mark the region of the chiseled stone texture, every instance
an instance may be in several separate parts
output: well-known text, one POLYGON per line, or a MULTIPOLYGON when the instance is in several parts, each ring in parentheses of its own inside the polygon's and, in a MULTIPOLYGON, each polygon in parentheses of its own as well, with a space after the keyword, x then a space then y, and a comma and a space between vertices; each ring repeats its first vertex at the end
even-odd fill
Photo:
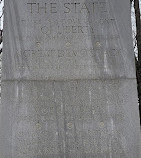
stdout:
POLYGON ((82 158, 84 157, 89 158, 94 157, 99 158, 103 157, 110 158, 111 156, 114 158, 139 158, 139 132, 137 129, 138 123, 136 114, 138 110, 136 105, 137 103, 134 98, 136 97, 135 81, 126 79, 128 80, 112 80, 102 81, 91 80, 61 81, 11 81, 3 82, 2 87, 4 87, 3 93, 2 110, 1 117, 2 121, 1 130, 1 137, 4 141, 1 147, 2 157, 13 158, 30 158, 34 157, 43 158, 47 157, 52 158, 64 157, 69 158, 82 158))
POLYGON ((3 69, 3 79, 10 80, 19 79, 42 80, 80 79, 123 78, 135 78, 135 67, 132 44, 130 16, 130 5, 128 1, 106 0, 77 0, 76 10, 73 0, 65 1, 67 0, 51 0, 47 2, 46 0, 37 0, 33 2, 29 0, 7 0, 5 3, 5 29, 4 36, 6 37, 4 42, 3 69), (36 3, 31 5, 27 3, 36 3), (46 10, 40 7, 46 7, 46 10))
POLYGON ((4 44, 2 62, 2 104, 0 108, 0 158, 139 158, 139 138, 140 133, 139 122, 139 118, 135 72, 135 66, 132 43, 130 13, 130 1, 124 0, 52 0, 48 1, 44 0, 5 0, 4 40, 4 44))

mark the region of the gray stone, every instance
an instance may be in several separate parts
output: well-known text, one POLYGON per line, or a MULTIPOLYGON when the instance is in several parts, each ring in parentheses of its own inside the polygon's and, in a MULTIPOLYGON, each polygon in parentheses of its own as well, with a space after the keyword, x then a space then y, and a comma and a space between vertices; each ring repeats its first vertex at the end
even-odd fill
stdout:
POLYGON ((109 1, 103 0, 98 1, 94 0, 83 0, 76 2, 76 11, 75 8, 75 4, 70 0, 69 4, 66 0, 45 2, 44 0, 35 2, 37 4, 26 4, 32 2, 28 1, 14 1, 12 0, 5 2, 5 23, 9 22, 11 24, 5 26, 5 33, 6 39, 4 49, 8 54, 8 58, 5 54, 3 57, 3 65, 4 69, 3 74, 3 79, 19 79, 42 80, 82 79, 121 78, 135 78, 134 60, 131 35, 130 10, 129 2, 116 2, 116 0, 109 1), (118 5, 122 3, 124 8, 118 5), (120 12, 120 10, 124 10, 126 12, 120 12), (41 8, 46 6, 47 9, 41 8), (39 13, 37 12, 39 7, 39 13))
POLYGON ((130 2, 126 0, 78 0, 74 2, 73 0, 52 0, 48 1, 42 0, 37 0, 33 1, 27 0, 6 0, 5 5, 4 38, 4 45, 2 61, 2 104, 0 108, 0 157, 3 158, 121 158, 139 158, 139 151, 140 147, 139 142, 140 137, 139 120, 135 71, 135 66, 132 42, 130 14, 130 2))

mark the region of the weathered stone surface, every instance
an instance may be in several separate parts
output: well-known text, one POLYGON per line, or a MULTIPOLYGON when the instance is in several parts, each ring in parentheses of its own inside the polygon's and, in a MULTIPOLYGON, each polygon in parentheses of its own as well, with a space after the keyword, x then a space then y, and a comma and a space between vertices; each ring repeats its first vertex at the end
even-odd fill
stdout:
POLYGON ((48 2, 41 0, 34 2, 18 0, 19 1, 7 0, 5 3, 5 31, 5 36, 6 44, 4 49, 6 53, 3 57, 3 79, 23 79, 38 80, 77 79, 81 79, 118 78, 135 78, 134 61, 130 23, 130 9, 129 2, 116 2, 116 0, 107 1, 103 0, 98 1, 94 0, 82 0, 74 2, 70 0, 69 2, 65 0, 55 1, 48 1, 48 2), (6 23, 10 23, 10 26, 6 23))
MULTIPOLYGON (((3 94, 5 99, 2 103, 3 105, 2 121, 7 123, 2 126, 5 129, 2 137, 9 143, 10 148, 6 153, 15 157, 37 157, 35 156, 44 157, 64 157, 83 157, 81 155, 88 157, 95 156, 100 157, 110 157, 111 154, 113 158, 126 157, 139 157, 138 152, 139 143, 138 145, 139 135, 139 131, 136 133, 132 132, 137 126, 136 115, 137 107, 132 107, 138 103, 134 99, 136 96, 136 90, 133 90, 136 85, 136 82, 131 80, 109 80, 105 81, 85 80, 79 80, 77 81, 49 81, 18 81, 8 81, 3 83, 4 90, 3 94), (8 118, 4 117, 8 115, 8 118), (10 138, 11 142, 8 142, 10 138), (12 150, 15 151, 13 154, 12 150)), ((7 146, 7 142, 5 147, 3 144, 3 151, 7 146)))
POLYGON ((5 17, 3 58, 2 85, 2 104, 0 110, 0 158, 121 158, 139 158, 139 121, 135 72, 135 67, 132 43, 130 17, 130 3, 126 0, 78 0, 74 2, 73 0, 49 0, 51 1, 39 0, 32 1, 28 0, 7 0, 5 3, 5 17))

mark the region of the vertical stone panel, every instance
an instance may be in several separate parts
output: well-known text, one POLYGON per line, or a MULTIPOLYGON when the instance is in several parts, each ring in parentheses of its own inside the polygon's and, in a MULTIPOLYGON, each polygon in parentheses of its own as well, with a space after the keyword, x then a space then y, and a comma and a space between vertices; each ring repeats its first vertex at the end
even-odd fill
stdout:
POLYGON ((139 118, 135 72, 134 54, 133 54, 131 30, 130 15, 130 3, 125 0, 79 0, 75 1, 71 0, 51 0, 47 1, 43 0, 5 0, 4 40, 2 78, 2 104, 0 108, 0 158, 94 158, 139 158, 139 136, 140 132, 139 125, 139 118))

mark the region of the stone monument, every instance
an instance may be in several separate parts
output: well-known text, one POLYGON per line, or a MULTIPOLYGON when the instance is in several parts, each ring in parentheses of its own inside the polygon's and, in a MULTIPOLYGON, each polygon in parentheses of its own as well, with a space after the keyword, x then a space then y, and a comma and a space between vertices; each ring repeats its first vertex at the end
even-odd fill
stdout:
POLYGON ((5 0, 4 31, 4 44, 2 62, 2 104, 0 108, 0 158, 139 158, 139 117, 137 97, 137 89, 135 73, 135 66, 132 42, 130 14, 130 0, 5 0))

